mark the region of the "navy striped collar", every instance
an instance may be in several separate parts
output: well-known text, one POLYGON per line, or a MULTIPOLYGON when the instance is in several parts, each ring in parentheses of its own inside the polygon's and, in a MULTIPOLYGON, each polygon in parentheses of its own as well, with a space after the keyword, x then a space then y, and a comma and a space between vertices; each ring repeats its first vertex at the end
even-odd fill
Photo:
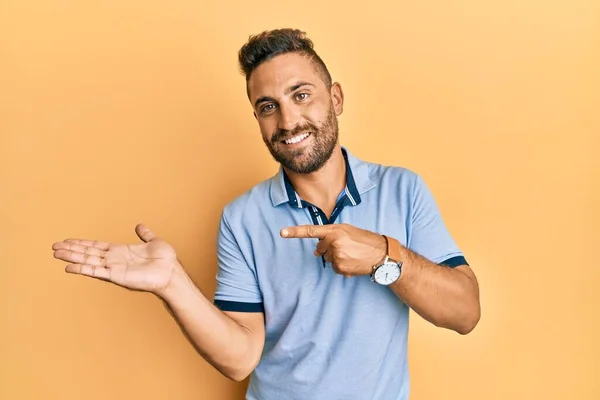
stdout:
MULTIPOLYGON (((368 164, 353 156, 346 148, 342 146, 342 151, 346 164, 346 186, 340 196, 346 195, 350 201, 350 205, 358 205, 361 201, 361 194, 375 187, 375 183, 370 180, 368 172, 368 164)), ((292 207, 303 208, 303 203, 300 197, 294 189, 285 171, 280 167, 278 174, 271 179, 270 193, 273 207, 288 202, 292 207)))

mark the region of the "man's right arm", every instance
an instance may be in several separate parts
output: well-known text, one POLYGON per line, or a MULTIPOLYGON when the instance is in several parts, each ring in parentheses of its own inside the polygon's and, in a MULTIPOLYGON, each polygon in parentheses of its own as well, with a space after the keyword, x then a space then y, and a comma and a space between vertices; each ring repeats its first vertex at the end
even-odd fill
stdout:
POLYGON ((169 285, 160 296, 167 307, 192 345, 203 358, 225 376, 236 381, 242 381, 253 371, 260 359, 263 349, 265 338, 264 316, 263 312, 224 312, 219 309, 206 298, 185 272, 183 268, 176 268, 169 285))
MULTIPOLYGON (((161 298, 187 337, 199 353, 220 372, 231 379, 241 381, 251 373, 259 361, 264 345, 265 337, 264 316, 262 312, 243 313, 239 312, 222 312, 207 299, 194 284, 178 260, 174 247, 156 236, 145 224, 137 224, 135 230, 137 235, 145 243, 137 244, 121 244, 85 239, 67 239, 53 244, 54 258, 69 262, 64 271, 110 282, 129 289, 150 292, 161 298)), ((257 283, 251 281, 253 275, 244 262, 230 231, 223 226, 220 243, 220 274, 227 274, 224 279, 256 289, 255 299, 259 298, 257 283)))

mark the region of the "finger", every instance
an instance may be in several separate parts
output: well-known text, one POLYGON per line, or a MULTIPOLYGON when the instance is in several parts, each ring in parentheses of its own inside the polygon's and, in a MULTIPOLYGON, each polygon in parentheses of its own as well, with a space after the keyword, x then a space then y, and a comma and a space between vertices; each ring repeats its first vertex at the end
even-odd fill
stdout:
POLYGON ((324 257, 325 261, 332 264, 332 265, 334 264, 334 260, 333 253, 330 248, 330 250, 326 251, 322 256, 324 257))
POLYGON ((52 246, 53 250, 68 250, 79 253, 101 257, 105 256, 107 250, 102 250, 98 248, 84 245, 76 243, 66 242, 60 242, 56 243, 52 246))
POLYGON ((328 250, 330 247, 333 240, 333 236, 328 236, 318 241, 315 251, 315 255, 319 256, 323 256, 328 250))
POLYGON ((135 229, 136 233, 141 240, 145 242, 148 242, 155 239, 156 235, 144 224, 138 224, 135 229))
POLYGON ((109 269, 88 264, 70 264, 65 267, 65 272, 69 273, 82 275, 96 278, 109 281, 110 279, 110 273, 109 269))
POLYGON ((108 250, 111 244, 107 242, 103 242, 95 240, 78 239, 72 238, 68 238, 70 239, 66 239, 62 242, 66 243, 70 243, 77 244, 85 246, 92 247, 102 250, 108 250))
POLYGON ((334 225, 301 225, 299 226, 294 226, 285 228, 280 231, 280 235, 285 238, 316 238, 323 239, 326 235, 332 231, 334 225))
POLYGON ((349 278, 353 276, 351 272, 344 270, 341 269, 340 266, 332 262, 331 261, 332 267, 332 268, 337 274, 341 275, 345 278, 349 278))
POLYGON ((54 250, 54 257, 61 260, 77 264, 87 264, 100 267, 106 267, 106 259, 102 257, 90 255, 65 249, 54 250))

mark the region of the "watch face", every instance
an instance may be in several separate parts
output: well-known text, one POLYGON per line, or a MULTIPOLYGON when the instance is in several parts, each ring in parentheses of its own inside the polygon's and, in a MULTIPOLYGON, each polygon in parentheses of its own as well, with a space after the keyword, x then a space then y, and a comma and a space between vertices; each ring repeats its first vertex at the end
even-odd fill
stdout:
POLYGON ((387 262, 376 269, 374 276, 374 280, 379 284, 384 285, 388 285, 394 282, 399 278, 400 274, 400 268, 399 264, 387 262))

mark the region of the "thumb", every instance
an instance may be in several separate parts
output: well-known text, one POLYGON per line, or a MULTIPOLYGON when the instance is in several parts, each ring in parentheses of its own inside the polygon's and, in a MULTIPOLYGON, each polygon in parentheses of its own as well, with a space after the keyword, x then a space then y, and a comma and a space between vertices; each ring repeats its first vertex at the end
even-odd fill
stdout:
POLYGON ((144 224, 139 224, 135 227, 135 231, 138 236, 142 241, 147 242, 148 242, 155 239, 156 235, 144 224))

